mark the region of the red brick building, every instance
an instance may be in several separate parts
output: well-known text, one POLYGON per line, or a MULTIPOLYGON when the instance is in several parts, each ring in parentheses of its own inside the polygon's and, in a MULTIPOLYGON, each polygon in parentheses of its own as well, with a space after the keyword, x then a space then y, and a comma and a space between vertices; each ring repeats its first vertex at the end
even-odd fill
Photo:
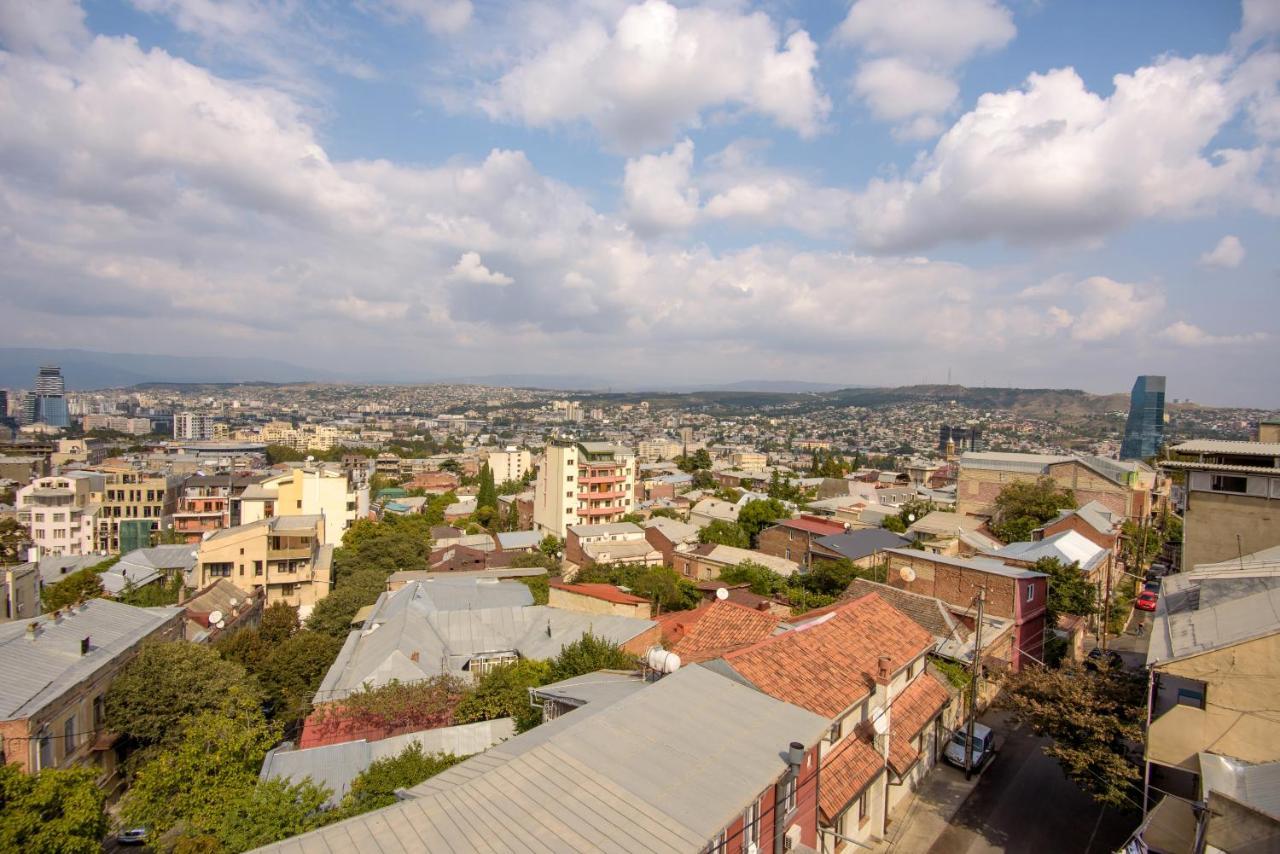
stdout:
POLYGON ((783 520, 775 525, 765 529, 759 535, 757 548, 762 553, 794 561, 804 567, 808 567, 809 556, 815 541, 822 537, 844 533, 845 529, 844 524, 812 516, 803 515, 795 518, 783 520))

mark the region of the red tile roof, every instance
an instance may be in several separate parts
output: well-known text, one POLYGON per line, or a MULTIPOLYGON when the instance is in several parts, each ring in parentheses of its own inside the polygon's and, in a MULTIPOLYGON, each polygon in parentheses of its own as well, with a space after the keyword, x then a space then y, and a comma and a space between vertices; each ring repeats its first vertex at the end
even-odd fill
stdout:
POLYGON ((909 740, 895 730, 890 733, 888 762, 890 767, 899 777, 903 777, 920 758, 919 752, 911 745, 909 740))
POLYGON ((843 523, 829 522, 803 517, 780 520, 777 525, 805 531, 823 536, 835 534, 844 533, 845 529, 843 523))
POLYGON ((874 593, 846 603, 824 617, 725 656, 734 669, 765 693, 832 719, 870 693, 880 656, 888 656, 890 670, 894 673, 932 646, 933 636, 874 593))
POLYGON ((649 600, 620 590, 615 586, 604 583, 588 583, 574 584, 558 581, 549 581, 549 587, 618 604, 648 604, 649 600))
POLYGON ((917 678, 893 700, 891 712, 891 723, 893 731, 907 739, 912 739, 934 718, 951 699, 950 691, 931 673, 925 672, 917 678))
POLYGON ((727 601, 717 601, 693 611, 699 617, 685 626, 680 638, 670 645, 670 649, 679 655, 684 663, 695 663, 720 657, 732 651, 754 644, 771 636, 782 618, 727 601))
POLYGON ((838 816, 855 797, 873 781, 883 768, 884 760, 871 743, 869 732, 859 731, 849 735, 827 754, 822 763, 820 774, 819 805, 823 815, 829 822, 838 816))

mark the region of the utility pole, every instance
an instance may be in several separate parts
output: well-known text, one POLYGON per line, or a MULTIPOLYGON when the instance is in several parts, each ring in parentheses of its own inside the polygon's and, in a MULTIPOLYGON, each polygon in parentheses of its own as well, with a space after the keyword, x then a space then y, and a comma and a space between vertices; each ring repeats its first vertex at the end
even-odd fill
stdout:
POLYGON ((1107 647, 1107 638, 1111 601, 1112 569, 1108 567, 1105 577, 1105 585, 1104 604, 1100 630, 1100 647, 1105 654, 1107 647))
POLYGON ((977 601, 977 616, 975 624, 975 642, 970 683, 970 690, 965 753, 965 770, 966 780, 970 779, 972 771, 974 732, 976 720, 977 702, 977 694, 980 676, 982 640, 982 631, 984 615, 985 595, 985 586, 979 590, 977 601))

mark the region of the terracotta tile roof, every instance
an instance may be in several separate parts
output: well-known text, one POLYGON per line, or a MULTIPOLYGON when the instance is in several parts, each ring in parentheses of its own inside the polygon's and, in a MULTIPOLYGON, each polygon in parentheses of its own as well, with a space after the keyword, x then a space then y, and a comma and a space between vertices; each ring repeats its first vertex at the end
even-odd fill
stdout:
POLYGON ((875 594, 868 595, 843 605, 823 617, 724 657, 729 665, 763 692, 832 719, 870 693, 880 656, 888 656, 890 672, 896 672, 933 645, 933 636, 875 594))
POLYGON ((819 805, 823 815, 829 822, 840 814, 852 800, 876 778, 883 768, 884 762, 882 756, 876 752, 867 733, 860 731, 849 735, 827 754, 822 763, 820 772, 819 805))
POLYGON ((971 633, 954 619, 938 599, 913 593, 886 585, 856 577, 841 596, 841 601, 848 601, 872 593, 877 594, 898 610, 910 617, 919 625, 938 638, 954 638, 963 643, 971 633))
POLYGON ((652 618, 659 624, 662 640, 668 646, 674 645, 702 615, 711 603, 704 603, 695 609, 668 612, 652 618))
POLYGON ((889 744, 889 755, 888 760, 891 770, 900 777, 903 777, 920 758, 920 754, 910 743, 909 739, 895 731, 890 733, 889 744))
POLYGON ((807 518, 799 517, 780 520, 777 526, 801 530, 822 536, 844 533, 845 529, 843 523, 828 522, 807 518))
POLYGON ((939 712, 951 699, 950 691, 932 674, 926 671, 919 676, 893 700, 891 711, 891 721, 893 732, 907 739, 914 738, 939 712))
POLYGON ((781 620, 778 616, 758 611, 727 601, 717 601, 695 611, 701 616, 686 627, 681 638, 670 647, 686 663, 695 663, 720 657, 732 651, 754 644, 771 636, 781 620))
POLYGON ((615 586, 604 583, 585 583, 575 584, 558 581, 549 581, 549 587, 618 604, 648 604, 649 600, 620 590, 615 586))

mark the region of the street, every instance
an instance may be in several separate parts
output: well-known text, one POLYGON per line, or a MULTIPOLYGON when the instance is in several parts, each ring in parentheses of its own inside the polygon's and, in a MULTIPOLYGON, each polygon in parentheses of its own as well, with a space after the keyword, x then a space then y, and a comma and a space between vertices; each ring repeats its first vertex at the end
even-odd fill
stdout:
MULTIPOLYGON (((1063 775, 1057 763, 1041 751, 1049 740, 1036 738, 1023 728, 1011 728, 1002 714, 985 714, 981 720, 1005 736, 1001 749, 945 829, 928 850, 933 854, 978 854, 982 852, 1070 852, 1076 854, 1113 852, 1124 842, 1140 820, 1138 813, 1124 813, 1098 806, 1063 775)), ((933 773, 963 777, 963 772, 941 764, 933 773)))

